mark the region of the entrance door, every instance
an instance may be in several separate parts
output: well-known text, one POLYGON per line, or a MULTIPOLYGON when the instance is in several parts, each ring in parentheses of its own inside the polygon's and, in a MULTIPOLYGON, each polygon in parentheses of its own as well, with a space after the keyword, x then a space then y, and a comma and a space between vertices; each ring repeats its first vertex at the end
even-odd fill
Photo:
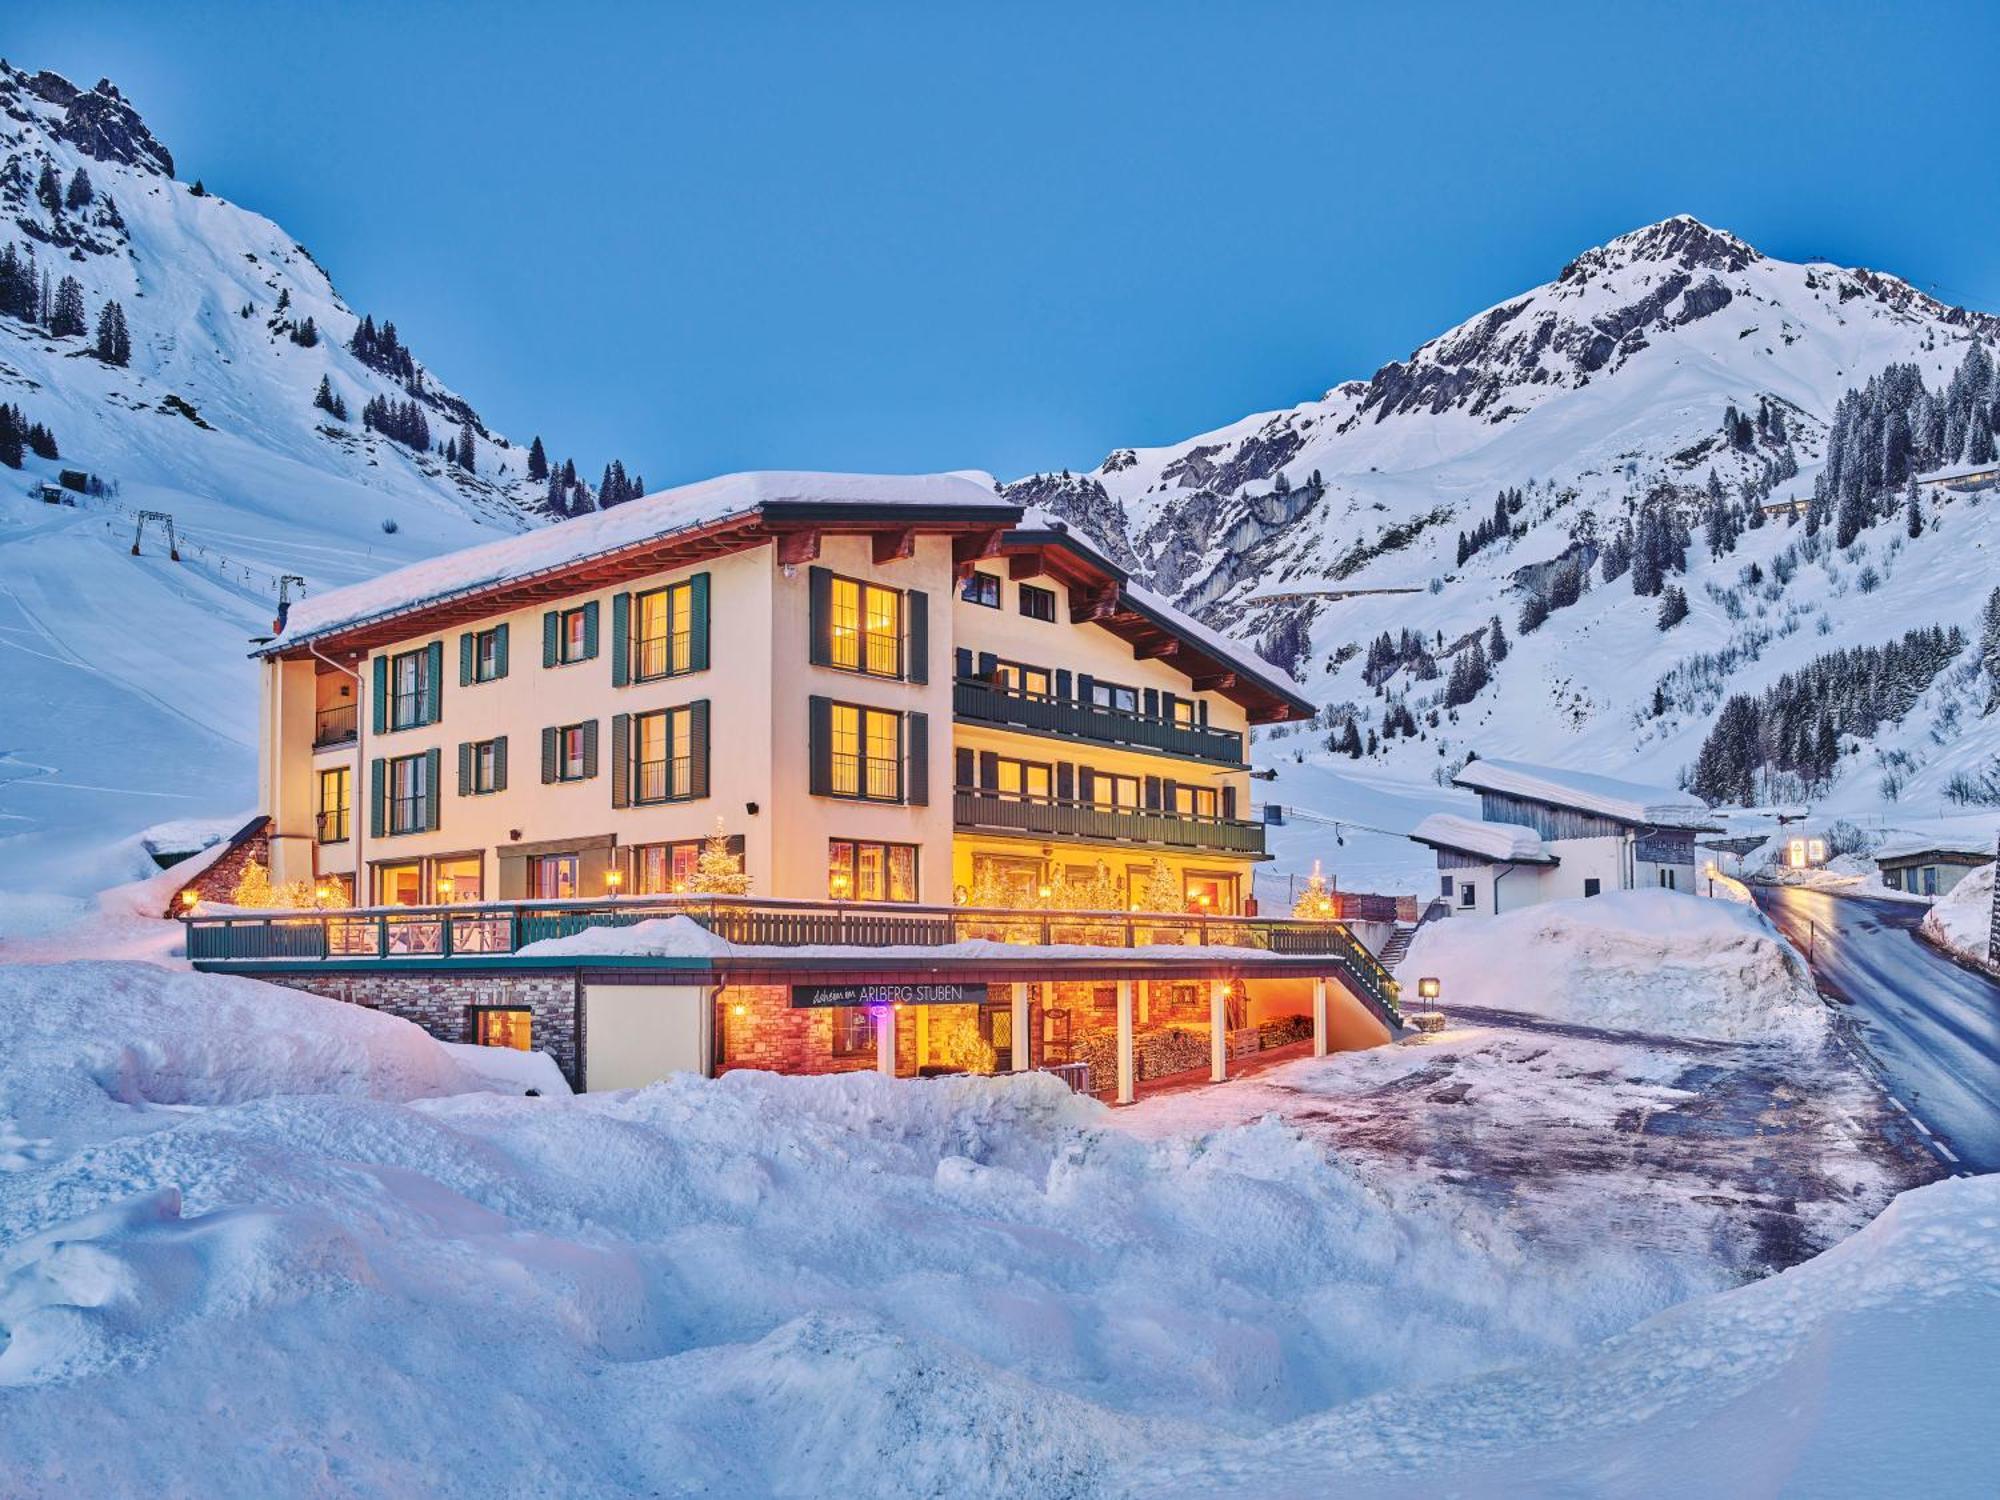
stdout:
POLYGON ((585 1054, 581 1066, 586 1091, 641 1087, 677 1072, 707 1073, 707 1013, 711 1002, 708 988, 694 985, 624 985, 592 984, 585 986, 585 1054))

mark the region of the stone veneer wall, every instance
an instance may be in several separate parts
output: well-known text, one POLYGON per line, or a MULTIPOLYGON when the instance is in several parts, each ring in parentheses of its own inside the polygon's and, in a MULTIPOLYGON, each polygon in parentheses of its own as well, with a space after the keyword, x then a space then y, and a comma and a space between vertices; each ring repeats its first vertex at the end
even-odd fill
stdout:
MULTIPOLYGON (((834 1013, 831 1009, 792 1009, 785 986, 728 986, 719 991, 716 1004, 717 1074, 736 1069, 758 1069, 797 1075, 831 1074, 872 1069, 877 1065, 875 1050, 841 1058, 833 1055, 834 1013)), ((906 1010, 899 1019, 897 1045, 899 1074, 913 1074, 916 1064, 914 1020, 906 1010)))
POLYGON ((532 1015, 533 1048, 549 1053, 573 1088, 582 1088, 581 1062, 585 1041, 574 973, 505 975, 489 973, 400 972, 319 974, 295 971, 269 977, 287 987, 381 1011, 413 1022, 442 1042, 469 1043, 476 1041, 475 1007, 495 1006, 528 1009, 532 1015))
POLYGON ((270 819, 260 816, 235 838, 226 852, 199 874, 177 888, 164 916, 177 917, 184 911, 183 893, 192 888, 204 902, 230 903, 246 866, 253 861, 262 864, 268 869, 270 862, 270 819))

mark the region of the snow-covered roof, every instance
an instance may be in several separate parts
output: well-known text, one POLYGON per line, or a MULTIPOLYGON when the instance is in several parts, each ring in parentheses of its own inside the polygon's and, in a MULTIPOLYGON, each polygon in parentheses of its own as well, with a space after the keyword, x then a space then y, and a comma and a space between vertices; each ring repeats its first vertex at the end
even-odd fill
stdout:
POLYGON ((774 505, 801 504, 876 509, 898 507, 991 512, 996 523, 1011 524, 1020 511, 974 474, 882 475, 765 471, 727 475, 656 493, 614 508, 421 562, 294 604, 278 647, 500 584, 597 558, 774 505))
POLYGON ((1558 863, 1556 857, 1550 854, 1537 831, 1524 825, 1476 820, 1447 813, 1434 813, 1424 818, 1412 832, 1411 838, 1420 843, 1500 863, 1558 863))
POLYGON ((1919 484, 1946 484, 1960 480, 1990 477, 2000 477, 2000 460, 1981 463, 1968 463, 1945 467, 1917 476, 1919 484))
POLYGON ((1873 852, 1878 863, 1935 854, 1942 854, 1984 858, 1994 857, 1995 845, 1993 838, 1977 838, 1959 835, 1899 835, 1888 839, 1873 852))
POLYGON ((1714 821, 1707 805, 1694 795, 1677 789, 1633 783, 1597 774, 1500 759, 1480 759, 1468 763, 1454 779, 1457 785, 1585 812, 1632 825, 1665 828, 1712 829, 1714 821))

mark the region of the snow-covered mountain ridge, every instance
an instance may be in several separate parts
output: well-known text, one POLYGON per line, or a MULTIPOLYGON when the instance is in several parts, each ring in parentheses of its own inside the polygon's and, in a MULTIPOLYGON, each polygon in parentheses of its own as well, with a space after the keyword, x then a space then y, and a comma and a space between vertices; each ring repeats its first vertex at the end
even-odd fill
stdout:
MULTIPOLYGON (((2000 505, 1984 497, 1924 494, 1920 535, 1909 536, 1901 493, 1873 497, 1860 535, 1828 535, 1765 508, 1813 496, 1843 398, 1893 365, 1914 365, 1938 423, 1971 346, 2000 344, 2000 317, 1950 306, 1883 272, 1778 261, 1726 232, 1680 215, 1581 253, 1550 282, 1478 314, 1375 373, 1286 411, 1262 412, 1172 446, 1116 449, 1092 472, 1029 475, 1006 490, 1071 519, 1158 589, 1291 665, 1325 706, 1319 732, 1283 745, 1281 760, 1322 760, 1387 782, 1424 782, 1472 752, 1617 768, 1669 782, 1690 768, 1725 689, 1754 694, 1833 647, 1881 645, 1913 626, 1960 626, 1975 649, 2000 532, 2000 505), (1691 538, 1685 570, 1663 580, 1690 601, 1685 620, 1661 629, 1659 590, 1637 597, 1618 563, 1649 509, 1691 538), (1512 650, 1468 701, 1448 705, 1449 673, 1499 617, 1512 650), (1567 570, 1586 590, 1523 636, 1522 608, 1567 570), (1426 649, 1383 672, 1378 639, 1408 630, 1426 649), (1718 491, 1731 518, 1717 556, 1700 529, 1718 491), (1337 752, 1352 721, 1360 765, 1337 752), (1331 589, 1407 592, 1329 598, 1331 589), (1418 733, 1391 734, 1407 708, 1418 733)), ((1995 745, 1950 730, 1977 715, 1980 690, 1962 671, 1947 671, 1899 729, 1847 737, 1838 782, 1847 802, 1878 809, 1886 754, 1892 792, 1934 793, 1995 745)), ((2000 417, 2000 384, 1989 377, 1979 396, 1950 401, 2000 417)), ((1969 429, 1957 418, 1931 445, 1956 457, 1969 429)), ((1882 435, 1856 419, 1848 424, 1876 451, 1882 435)))

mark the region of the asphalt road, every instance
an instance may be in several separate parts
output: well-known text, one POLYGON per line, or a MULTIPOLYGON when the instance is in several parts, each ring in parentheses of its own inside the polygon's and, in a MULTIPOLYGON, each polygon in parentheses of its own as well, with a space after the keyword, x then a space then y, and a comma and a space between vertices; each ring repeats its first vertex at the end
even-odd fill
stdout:
POLYGON ((1802 888, 1759 886, 1754 891, 1760 907, 1810 959, 1819 988, 1838 1002, 1853 1039, 1865 1051, 1891 1093, 1965 1171, 2000 1172, 2000 982, 1948 959, 1915 935, 1926 908, 1916 903, 1838 895, 1802 888))

